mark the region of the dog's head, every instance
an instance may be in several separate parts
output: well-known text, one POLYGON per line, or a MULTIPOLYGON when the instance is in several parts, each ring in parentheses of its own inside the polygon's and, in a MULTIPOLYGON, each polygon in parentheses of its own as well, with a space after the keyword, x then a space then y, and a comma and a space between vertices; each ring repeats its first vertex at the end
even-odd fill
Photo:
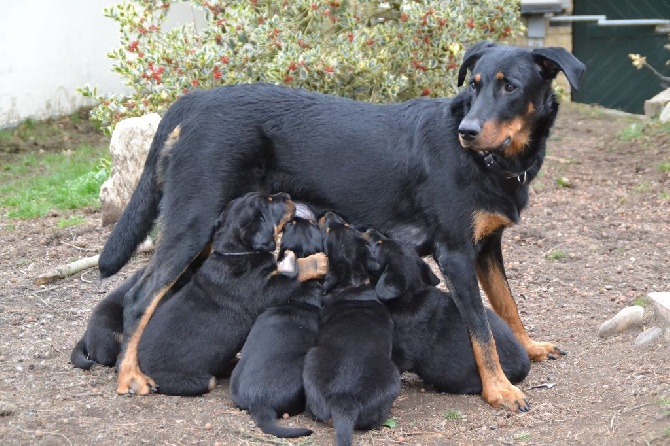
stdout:
POLYGON ((282 236, 280 253, 279 258, 282 258, 287 250, 293 251, 297 257, 305 257, 318 252, 323 252, 323 242, 321 230, 314 221, 295 216, 289 223, 285 225, 282 236))
POLYGON ((385 301, 397 298, 406 297, 411 298, 413 291, 423 289, 427 286, 436 286, 440 281, 423 259, 416 254, 412 248, 399 241, 387 238, 375 230, 369 229, 365 234, 370 246, 370 251, 379 264, 381 273, 378 277, 375 289, 380 300, 385 301))
POLYGON ((323 287, 325 293, 335 288, 358 287, 369 283, 371 274, 376 273, 379 269, 379 264, 371 255, 367 242, 361 233, 349 225, 340 216, 328 211, 320 220, 319 224, 324 238, 324 251, 328 257, 329 265, 323 287))
POLYGON ((500 45, 485 41, 476 44, 466 52, 463 63, 459 70, 458 85, 463 85, 468 69, 471 73, 470 81, 467 88, 470 107, 458 128, 460 142, 463 147, 481 151, 499 150, 508 155, 512 156, 524 150, 530 140, 534 123, 550 114, 555 106, 553 99, 552 82, 560 71, 565 74, 571 86, 576 90, 585 68, 583 64, 567 50, 557 47, 531 49, 500 45))
POLYGON ((275 250, 278 237, 285 225, 293 216, 295 209, 295 205, 287 194, 281 193, 270 195, 252 192, 231 201, 224 211, 217 225, 212 247, 214 251, 231 253, 253 251, 266 251, 271 252, 275 250))

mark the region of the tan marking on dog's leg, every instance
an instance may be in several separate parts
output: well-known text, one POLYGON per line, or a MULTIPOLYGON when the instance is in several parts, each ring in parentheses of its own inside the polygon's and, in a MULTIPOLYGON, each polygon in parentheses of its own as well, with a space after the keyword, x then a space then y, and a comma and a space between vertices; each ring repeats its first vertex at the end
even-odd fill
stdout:
POLYGON ((323 253, 316 253, 304 258, 297 258, 298 280, 302 282, 313 279, 321 279, 326 275, 328 268, 328 257, 323 253))
POLYGON ((510 382, 505 375, 500 364, 495 342, 491 336, 491 343, 484 343, 479 341, 474 338, 471 338, 473 350, 482 384, 482 397, 492 406, 497 408, 504 407, 511 410, 518 411, 527 411, 529 406, 524 393, 510 382))
POLYGON ((497 213, 482 211, 475 211, 473 214, 473 239, 476 244, 478 242, 502 228, 512 225, 513 223, 507 216, 497 213))
POLYGON ((564 353, 551 343, 533 341, 529 336, 520 318, 517 306, 512 294, 508 283, 500 267, 495 259, 486 259, 483 267, 477 264, 477 273, 480 283, 490 302, 494 310, 510 327, 516 338, 526 350, 531 360, 536 361, 542 361, 547 359, 554 358, 564 353))
POLYGON ((212 376, 208 384, 208 391, 212 391, 217 385, 217 381, 216 377, 212 376))
POLYGON ((159 290, 145 310, 137 326, 133 332, 128 343, 121 363, 119 367, 117 382, 117 393, 122 394, 131 393, 141 395, 146 395, 150 393, 152 388, 155 388, 155 382, 149 377, 143 374, 140 369, 138 359, 138 346, 143 332, 161 300, 170 288, 171 284, 159 290))

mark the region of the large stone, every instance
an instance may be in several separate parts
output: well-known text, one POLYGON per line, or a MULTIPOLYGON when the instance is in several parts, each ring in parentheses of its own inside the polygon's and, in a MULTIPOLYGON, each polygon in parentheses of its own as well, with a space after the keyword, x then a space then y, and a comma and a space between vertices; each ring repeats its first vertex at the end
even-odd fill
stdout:
POLYGON ((662 110, 659 117, 659 122, 661 123, 665 123, 670 122, 670 101, 662 110))
POLYGON ((670 101, 670 88, 659 93, 650 99, 644 102, 644 112, 646 116, 651 117, 660 115, 663 109, 670 101))
POLYGON ((670 329, 670 292, 652 292, 647 295, 652 300, 654 307, 656 319, 659 326, 664 327, 670 329))
POLYGON ((663 335, 663 330, 659 327, 655 326, 645 330, 637 336, 633 344, 638 347, 644 347, 652 345, 653 343, 663 335))
POLYGON ((644 309, 640 306, 630 306, 623 309, 613 317, 604 323, 600 328, 598 332, 599 336, 604 338, 622 333, 632 328, 635 328, 641 326, 644 318, 644 309))
POLYGON ((110 178, 101 186, 100 195, 103 226, 115 223, 126 206, 139 180, 149 148, 161 118, 158 114, 153 113, 138 117, 130 118, 120 121, 115 127, 110 144, 110 150, 112 157, 112 172, 110 178))

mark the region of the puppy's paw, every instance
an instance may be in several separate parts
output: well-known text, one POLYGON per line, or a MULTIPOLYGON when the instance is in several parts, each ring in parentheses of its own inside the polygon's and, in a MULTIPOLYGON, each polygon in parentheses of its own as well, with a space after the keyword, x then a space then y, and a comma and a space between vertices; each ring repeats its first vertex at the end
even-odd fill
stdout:
POLYGON ((304 258, 297 259, 298 273, 298 279, 300 282, 313 279, 319 279, 324 278, 328 270, 328 257, 323 253, 316 253, 304 258))
POLYGON ((294 252, 290 250, 286 250, 283 257, 281 261, 277 263, 277 273, 291 277, 295 277, 298 273, 298 269, 297 260, 296 256, 294 252))

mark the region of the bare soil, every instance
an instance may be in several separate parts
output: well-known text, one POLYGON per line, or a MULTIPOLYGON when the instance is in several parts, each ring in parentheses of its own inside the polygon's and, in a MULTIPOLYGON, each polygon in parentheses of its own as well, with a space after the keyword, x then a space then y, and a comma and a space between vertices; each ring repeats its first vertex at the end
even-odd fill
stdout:
MULTIPOLYGON (((621 136, 621 130, 641 120, 590 107, 564 104, 550 143, 549 154, 541 176, 533 183, 530 207, 524 213, 523 222, 506 233, 504 249, 509 277, 524 323, 534 339, 554 342, 570 353, 559 360, 533 364, 529 377, 520 386, 530 398, 532 410, 524 415, 491 408, 478 396, 445 395, 424 387, 416 376, 404 375, 402 392, 392 411, 397 425, 355 434, 358 445, 604 444, 670 444, 670 346, 662 339, 646 349, 632 346, 639 329, 606 339, 597 337, 597 327, 624 307, 641 301, 649 291, 670 291, 670 173, 659 165, 670 161, 670 133, 651 126, 631 141, 621 136)), ((193 398, 163 396, 133 397, 115 395, 115 371, 98 365, 88 372, 73 368, 68 361, 71 348, 84 331, 90 311, 98 301, 149 258, 140 255, 117 276, 100 284, 95 269, 40 287, 32 283, 37 276, 67 262, 99 253, 111 229, 100 227, 100 217, 96 210, 84 210, 85 224, 60 230, 56 225, 57 215, 26 221, 0 219, 0 444, 83 444, 332 444, 332 430, 302 415, 282 422, 315 430, 313 437, 288 442, 261 434, 247 415, 232 405, 225 380, 209 395, 193 398)), ((645 329, 653 325, 652 311, 647 311, 645 329)))

